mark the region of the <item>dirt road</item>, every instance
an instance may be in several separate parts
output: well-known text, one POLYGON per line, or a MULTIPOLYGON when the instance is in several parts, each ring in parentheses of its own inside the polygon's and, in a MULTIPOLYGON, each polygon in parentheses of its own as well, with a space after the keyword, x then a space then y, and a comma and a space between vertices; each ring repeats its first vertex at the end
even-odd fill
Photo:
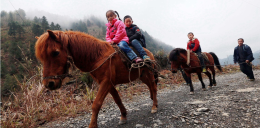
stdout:
MULTIPOLYGON (((194 83, 195 93, 194 95, 189 95, 189 86, 184 85, 177 88, 173 85, 169 88, 158 91, 158 112, 154 114, 150 114, 152 103, 152 101, 149 97, 148 93, 138 97, 137 96, 135 101, 124 103, 128 111, 128 115, 127 116, 128 120, 127 124, 122 125, 118 125, 120 114, 119 108, 113 103, 108 107, 104 108, 100 111, 98 122, 98 126, 102 128, 133 128, 138 127, 151 128, 155 127, 182 128, 188 127, 192 128, 196 127, 200 128, 221 127, 241 127, 260 128, 260 70, 255 70, 254 72, 256 80, 252 82, 247 80, 245 75, 241 73, 221 75, 216 77, 217 84, 218 85, 206 91, 202 91, 200 82, 194 83)), ((55 122, 48 124, 48 127, 73 127, 77 128, 84 127, 88 127, 90 120, 90 114, 84 116, 75 118, 71 118, 64 122, 55 122)), ((204 79, 205 84, 208 85, 208 79, 204 79)))

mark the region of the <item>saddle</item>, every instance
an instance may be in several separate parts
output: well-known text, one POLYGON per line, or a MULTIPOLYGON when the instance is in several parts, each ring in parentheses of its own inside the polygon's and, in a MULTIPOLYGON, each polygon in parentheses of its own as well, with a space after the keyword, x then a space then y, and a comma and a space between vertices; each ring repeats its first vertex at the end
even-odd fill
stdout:
MULTIPOLYGON (((151 61, 146 61, 136 64, 131 62, 131 61, 125 53, 116 45, 113 45, 111 46, 115 49, 117 53, 120 57, 125 66, 129 69, 129 80, 131 83, 130 75, 131 69, 134 68, 139 70, 139 79, 142 73, 140 72, 140 68, 146 67, 151 71, 152 71, 155 76, 157 76, 155 80, 157 84, 158 80, 157 80, 159 73, 159 64, 158 66, 157 62, 151 61)), ((139 58, 140 56, 140 55, 135 48, 134 48, 130 46, 129 46, 136 54, 139 58)))
MULTIPOLYGON (((209 59, 205 53, 201 52, 203 59, 205 63, 209 63, 210 62, 209 59)), ((195 53, 194 53, 198 59, 200 62, 198 55, 195 53)))
MULTIPOLYGON (((122 61, 128 69, 130 69, 132 64, 131 60, 130 60, 126 54, 117 46, 119 45, 112 45, 112 46, 117 52, 117 53, 120 57, 122 61)), ((129 46, 135 53, 139 58, 140 56, 140 55, 134 47, 130 46, 129 46)))

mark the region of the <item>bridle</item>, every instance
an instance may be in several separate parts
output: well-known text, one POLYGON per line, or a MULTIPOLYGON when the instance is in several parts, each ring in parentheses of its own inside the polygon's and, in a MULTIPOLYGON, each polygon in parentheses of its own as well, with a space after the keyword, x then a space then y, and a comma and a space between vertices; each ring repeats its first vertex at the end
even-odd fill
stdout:
MULTIPOLYGON (((177 62, 180 63, 180 61, 183 61, 185 59, 179 56, 177 58, 177 62)), ((176 70, 171 68, 170 71, 174 71, 176 70)), ((178 69, 177 67, 176 72, 178 69)), ((170 63, 171 65, 171 62, 170 63)), ((188 66, 188 65, 187 64, 187 66, 188 66)))
POLYGON ((74 62, 72 56, 70 56, 69 51, 68 53, 68 49, 67 51, 68 57, 67 55, 66 69, 64 74, 60 75, 50 76, 42 78, 45 79, 64 79, 66 77, 72 77, 71 73, 70 75, 69 73, 69 69, 71 66, 74 67, 74 62))

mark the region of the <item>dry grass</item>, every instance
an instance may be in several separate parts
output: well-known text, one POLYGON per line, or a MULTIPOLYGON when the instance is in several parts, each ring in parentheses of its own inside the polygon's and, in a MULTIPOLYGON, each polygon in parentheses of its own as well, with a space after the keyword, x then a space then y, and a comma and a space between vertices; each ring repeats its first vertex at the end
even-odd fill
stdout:
MULTIPOLYGON (((36 127, 55 120, 62 120, 68 117, 74 117, 83 114, 89 113, 91 110, 92 101, 94 100, 98 88, 95 88, 78 91, 77 86, 79 84, 67 85, 63 86, 61 89, 54 91, 49 91, 43 87, 44 86, 40 83, 41 77, 37 76, 29 82, 22 82, 18 84, 21 86, 21 91, 17 92, 12 92, 12 95, 9 97, 2 97, 1 118, 1 127, 36 127)), ((149 88, 140 81, 136 81, 131 84, 127 84, 124 86, 118 86, 116 87, 122 100, 131 100, 134 95, 141 95, 148 92, 149 94, 149 88)), ((180 86, 184 81, 180 73, 174 74, 167 70, 163 70, 159 73, 167 78, 165 79, 161 79, 158 85, 158 90, 169 87, 166 85, 176 86, 180 86)), ((218 72, 217 74, 222 74, 231 73, 239 71, 239 66, 230 65, 223 68, 223 73, 218 72)), ((104 103, 105 105, 113 100, 112 96, 108 95, 104 103)), ((255 66, 254 69, 260 69, 260 66, 255 66)), ((192 76, 193 80, 197 80, 197 77, 193 77, 192 76)), ((38 71, 41 72, 41 70, 38 71)))
POLYGON ((1 108, 2 114, 1 127, 33 127, 38 126, 47 122, 55 120, 59 118, 68 116, 72 117, 77 115, 78 113, 85 112, 89 112, 91 105, 91 93, 87 94, 81 93, 75 94, 73 88, 69 87, 65 87, 59 90, 55 91, 49 91, 44 88, 42 84, 37 81, 35 81, 28 85, 23 84, 21 87, 21 91, 16 93, 12 93, 12 95, 6 99, 2 99, 3 103, 3 107, 1 108))

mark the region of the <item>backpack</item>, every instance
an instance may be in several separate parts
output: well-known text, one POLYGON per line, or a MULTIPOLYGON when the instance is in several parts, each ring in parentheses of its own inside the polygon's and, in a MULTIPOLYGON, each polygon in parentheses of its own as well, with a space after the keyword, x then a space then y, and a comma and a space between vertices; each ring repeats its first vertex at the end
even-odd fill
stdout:
MULTIPOLYGON (((142 45, 142 47, 146 48, 146 42, 145 37, 142 33, 141 35, 140 42, 141 40, 140 44, 142 45)), ((136 31, 136 26, 135 26, 131 29, 135 31, 134 32, 136 31)))

